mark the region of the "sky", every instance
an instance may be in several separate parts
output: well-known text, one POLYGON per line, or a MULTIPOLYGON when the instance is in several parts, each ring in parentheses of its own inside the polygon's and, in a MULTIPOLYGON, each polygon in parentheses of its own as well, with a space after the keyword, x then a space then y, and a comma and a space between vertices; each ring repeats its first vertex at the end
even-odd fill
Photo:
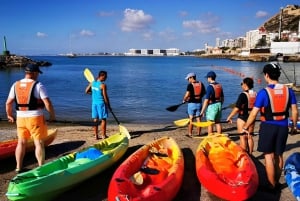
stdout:
POLYGON ((215 46, 217 37, 223 40, 245 36, 247 31, 254 30, 261 26, 265 21, 279 12, 281 7, 289 5, 300 5, 299 0, 213 0, 206 1, 202 0, 1 0, 0 13, 0 23, 1 53, 4 49, 4 35, 6 39, 6 47, 12 54, 29 55, 48 55, 63 54, 71 52, 78 53, 97 53, 101 52, 118 53, 128 52, 130 48, 137 49, 160 49, 177 48, 181 51, 192 51, 196 49, 203 49, 206 43, 211 46, 215 46))

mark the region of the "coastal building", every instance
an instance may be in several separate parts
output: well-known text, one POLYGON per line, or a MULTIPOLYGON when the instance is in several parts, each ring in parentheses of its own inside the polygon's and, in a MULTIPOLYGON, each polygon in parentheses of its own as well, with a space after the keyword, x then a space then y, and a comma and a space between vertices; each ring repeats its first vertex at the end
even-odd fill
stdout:
POLYGON ((129 52, 124 53, 125 56, 176 56, 180 55, 180 50, 177 48, 170 48, 168 49, 129 49, 129 52))

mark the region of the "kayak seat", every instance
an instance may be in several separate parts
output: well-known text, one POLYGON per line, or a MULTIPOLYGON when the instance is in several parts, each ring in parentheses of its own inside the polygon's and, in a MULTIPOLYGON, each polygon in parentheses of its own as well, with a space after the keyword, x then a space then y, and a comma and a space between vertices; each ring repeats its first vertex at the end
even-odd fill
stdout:
POLYGON ((75 161, 82 158, 87 158, 91 160, 94 160, 98 158, 102 155, 104 154, 99 150, 93 147, 89 147, 91 148, 84 150, 86 151, 78 152, 75 157, 75 161))
POLYGON ((68 168, 70 168, 78 166, 91 162, 92 160, 88 158, 78 158, 80 159, 76 159, 75 161, 68 164, 68 168))

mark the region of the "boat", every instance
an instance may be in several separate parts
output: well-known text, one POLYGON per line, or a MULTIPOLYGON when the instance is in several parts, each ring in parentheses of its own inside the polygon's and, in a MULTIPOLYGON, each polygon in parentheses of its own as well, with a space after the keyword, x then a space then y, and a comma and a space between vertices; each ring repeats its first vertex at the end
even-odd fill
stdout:
POLYGON ((182 183, 184 171, 184 158, 180 148, 174 139, 170 137, 161 137, 143 146, 132 154, 117 168, 112 177, 109 185, 108 194, 108 201, 117 201, 115 200, 124 201, 135 201, 139 200, 148 201, 152 200, 159 201, 168 201, 174 199, 182 183))
POLYGON ((65 55, 69 58, 76 58, 77 56, 77 54, 73 53, 68 53, 65 55))
POLYGON ((298 200, 296 201, 300 201, 300 187, 299 189, 300 181, 300 154, 299 152, 295 152, 288 156, 287 160, 285 161, 284 170, 285 179, 288 186, 291 191, 296 199, 298 200))
MULTIPOLYGON (((14 156, 16 147, 17 147, 18 139, 11 139, 13 140, 9 140, 0 142, 0 159, 4 159, 9 157, 14 156)), ((44 145, 44 146, 48 146, 49 145, 53 142, 57 135, 57 130, 56 128, 54 129, 49 129, 48 132, 48 136, 43 139, 44 145)), ((33 139, 31 139, 27 141, 26 148, 26 152, 29 152, 34 150, 35 149, 35 145, 34 144, 33 139)))
POLYGON ((246 200, 255 194, 257 190, 259 181, 258 174, 254 163, 249 155, 238 145, 224 134, 211 134, 204 138, 198 146, 196 153, 196 171, 198 179, 203 186, 211 193, 222 199, 234 201, 235 200, 246 200))
POLYGON ((128 149, 129 141, 126 135, 122 133, 117 133, 105 139, 101 140, 95 144, 84 148, 76 152, 65 155, 47 163, 46 163, 39 167, 17 175, 9 182, 8 189, 6 195, 8 199, 14 201, 18 200, 27 201, 45 201, 52 200, 60 194, 70 189, 77 184, 103 171, 108 168, 120 159, 128 149))

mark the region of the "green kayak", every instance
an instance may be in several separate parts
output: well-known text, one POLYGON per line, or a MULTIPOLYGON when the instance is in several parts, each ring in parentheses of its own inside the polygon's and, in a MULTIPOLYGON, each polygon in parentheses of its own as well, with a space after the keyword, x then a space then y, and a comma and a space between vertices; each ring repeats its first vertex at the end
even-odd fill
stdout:
POLYGON ((128 148, 129 144, 129 140, 125 134, 117 133, 93 145, 76 152, 61 157, 29 171, 17 175, 10 181, 6 195, 8 199, 13 201, 17 200, 28 201, 43 201, 52 200, 60 194, 68 190, 77 184, 101 172, 111 166, 123 156, 128 148))

